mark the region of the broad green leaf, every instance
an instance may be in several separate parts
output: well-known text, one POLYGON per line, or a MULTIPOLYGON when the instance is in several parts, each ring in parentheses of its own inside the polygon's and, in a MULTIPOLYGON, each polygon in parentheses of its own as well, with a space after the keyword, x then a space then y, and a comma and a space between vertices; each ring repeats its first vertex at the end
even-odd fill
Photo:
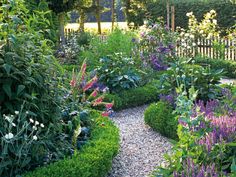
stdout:
POLYGON ((8 64, 4 64, 3 67, 9 76, 11 69, 12 66, 8 64))
POLYGON ((7 84, 4 84, 3 87, 4 92, 8 95, 9 98, 11 98, 12 94, 11 89, 11 85, 7 84))
POLYGON ((17 89, 17 95, 18 97, 25 88, 25 86, 23 85, 19 85, 17 89))

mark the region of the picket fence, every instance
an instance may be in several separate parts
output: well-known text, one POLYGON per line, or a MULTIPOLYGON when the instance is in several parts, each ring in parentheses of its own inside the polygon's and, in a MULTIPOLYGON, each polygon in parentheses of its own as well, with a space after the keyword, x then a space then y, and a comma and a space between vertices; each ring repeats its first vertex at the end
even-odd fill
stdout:
MULTIPOLYGON (((179 44, 177 44, 176 51, 177 56, 183 57, 192 56, 194 57, 198 55, 207 57, 215 59, 219 59, 232 60, 236 61, 236 39, 218 38, 207 39, 203 38, 200 38, 196 40, 196 46, 189 49, 186 48, 188 47, 184 47, 179 44)), ((186 44, 186 46, 190 46, 192 45, 186 44)))

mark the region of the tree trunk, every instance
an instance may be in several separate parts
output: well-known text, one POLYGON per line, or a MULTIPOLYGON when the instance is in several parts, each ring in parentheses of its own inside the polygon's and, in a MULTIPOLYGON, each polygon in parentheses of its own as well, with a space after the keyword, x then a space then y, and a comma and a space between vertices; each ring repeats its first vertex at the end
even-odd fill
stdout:
POLYGON ((112 32, 114 30, 115 18, 115 0, 112 0, 112 10, 111 8, 112 12, 112 32))
POLYGON ((167 26, 169 29, 170 25, 170 7, 169 0, 167 0, 167 6, 166 4, 167 12, 167 26))
POLYGON ((97 4, 95 5, 97 6, 96 11, 96 15, 98 27, 98 34, 101 34, 102 33, 101 28, 101 15, 100 4, 100 0, 96 0, 97 4))
POLYGON ((129 0, 127 0, 125 6, 125 12, 127 21, 127 25, 129 26, 130 29, 130 22, 129 15, 129 11, 131 8, 131 1, 129 0))
POLYGON ((60 13, 58 16, 59 22, 59 36, 60 34, 59 38, 61 38, 59 40, 61 45, 65 45, 66 42, 65 37, 64 27, 65 23, 65 19, 64 15, 66 15, 64 13, 60 13))
POLYGON ((79 13, 80 13, 79 22, 79 30, 80 32, 84 32, 85 28, 85 25, 86 15, 83 9, 81 9, 79 13))

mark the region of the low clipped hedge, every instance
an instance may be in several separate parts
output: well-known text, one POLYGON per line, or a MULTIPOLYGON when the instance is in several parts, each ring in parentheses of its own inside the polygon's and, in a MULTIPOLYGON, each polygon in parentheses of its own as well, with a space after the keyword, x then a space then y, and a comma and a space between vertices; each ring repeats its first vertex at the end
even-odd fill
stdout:
POLYGON ((196 59, 196 63, 200 64, 201 65, 208 65, 208 64, 214 69, 223 69, 224 71, 223 75, 230 78, 236 78, 236 61, 225 60, 221 59, 211 59, 207 58, 197 57, 196 59))
POLYGON ((94 117, 97 117, 95 121, 91 135, 91 140, 89 140, 87 144, 83 146, 82 150, 77 152, 70 158, 65 158, 65 159, 37 169, 22 176, 25 177, 104 177, 110 169, 112 164, 112 160, 118 152, 119 148, 119 134, 118 130, 112 122, 107 118, 101 117, 98 113, 94 113, 94 117))
POLYGON ((156 85, 157 84, 156 82, 158 81, 154 81, 144 86, 128 90, 115 94, 108 94, 105 99, 105 100, 110 102, 114 100, 114 104, 113 109, 116 110, 120 110, 126 108, 134 107, 157 101, 158 99, 158 89, 156 85))
POLYGON ((151 104, 145 111, 144 116, 145 123, 149 125, 152 129, 158 132, 162 135, 169 138, 177 140, 178 139, 177 132, 177 126, 178 124, 176 118, 175 120, 176 115, 173 114, 173 109, 167 102, 159 101, 159 102, 151 104))

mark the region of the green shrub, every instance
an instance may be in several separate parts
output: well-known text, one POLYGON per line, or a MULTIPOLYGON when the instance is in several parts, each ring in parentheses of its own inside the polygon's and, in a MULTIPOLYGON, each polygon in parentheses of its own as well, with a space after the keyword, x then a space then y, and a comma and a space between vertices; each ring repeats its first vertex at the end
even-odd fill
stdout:
POLYGON ((168 103, 161 101, 159 101, 159 102, 151 104, 145 111, 144 116, 145 123, 149 125, 151 127, 156 131, 157 131, 164 136, 169 137, 167 138, 177 139, 177 121, 174 114, 172 114, 173 110, 173 109, 168 103))
POLYGON ((64 157, 64 153, 69 153, 69 142, 65 140, 65 134, 61 132, 62 128, 59 109, 59 99, 60 90, 57 89, 59 78, 59 68, 54 65, 58 65, 53 55, 53 51, 51 47, 53 45, 52 41, 45 39, 46 35, 46 31, 49 22, 46 17, 50 12, 45 13, 39 9, 32 15, 25 6, 24 0, 17 0, 7 1, 1 1, 0 10, 0 68, 0 128, 1 140, 0 155, 1 159, 0 172, 0 176, 15 176, 28 169, 31 169, 48 162, 48 160, 56 160, 64 157), (49 159, 48 154, 52 155, 49 159))
POLYGON ((200 57, 196 57, 196 62, 199 64, 204 66, 208 64, 210 65, 212 69, 218 70, 219 69, 223 69, 223 75, 230 78, 236 78, 236 62, 234 61, 225 60, 219 59, 212 59, 200 57))
POLYGON ((119 110, 127 108, 132 107, 143 105, 148 103, 157 101, 158 99, 158 91, 157 87, 154 82, 153 82, 144 86, 132 89, 125 91, 121 91, 120 93, 116 94, 109 94, 106 96, 106 100, 109 101, 114 101, 114 104, 113 109, 115 110, 119 110))
POLYGON ((44 167, 37 169, 22 176, 26 177, 85 177, 104 177, 111 167, 113 157, 118 153, 119 145, 119 135, 118 130, 110 120, 106 118, 100 116, 96 113, 94 113, 94 117, 96 116, 97 118, 94 123, 93 129, 91 135, 91 139, 82 149, 82 150, 74 154, 72 158, 67 158, 44 167))
POLYGON ((192 64, 196 61, 190 59, 184 58, 178 58, 178 60, 176 60, 172 63, 170 64, 171 66, 167 71, 167 72, 162 75, 161 81, 162 83, 160 88, 162 93, 171 93, 175 92, 175 87, 179 87, 182 83, 184 85, 187 91, 193 86, 198 90, 199 90, 198 95, 198 99, 201 99, 206 101, 210 99, 214 99, 219 94, 215 91, 219 88, 218 84, 220 83, 220 79, 222 76, 222 71, 220 70, 212 70, 211 68, 207 67, 203 67, 199 65, 196 65, 192 64))
POLYGON ((113 32, 108 35, 104 41, 103 42, 99 36, 91 38, 89 49, 83 51, 81 57, 84 58, 88 58, 91 60, 88 60, 88 65, 94 66, 94 67, 100 64, 99 59, 103 57, 105 57, 109 55, 113 55, 115 53, 121 53, 126 57, 130 57, 132 54, 132 50, 135 44, 131 41, 135 36, 134 32, 123 31, 119 29, 115 29, 113 32))

